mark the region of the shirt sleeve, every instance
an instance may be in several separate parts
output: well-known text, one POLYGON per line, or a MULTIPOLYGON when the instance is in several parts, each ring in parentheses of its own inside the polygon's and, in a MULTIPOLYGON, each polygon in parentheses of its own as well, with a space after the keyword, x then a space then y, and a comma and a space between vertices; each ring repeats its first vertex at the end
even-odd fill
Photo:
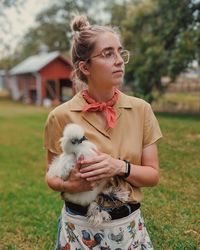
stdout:
POLYGON ((62 129, 60 125, 58 120, 53 111, 52 110, 49 115, 45 124, 44 135, 44 147, 53 153, 58 154, 60 154, 62 151, 60 147, 60 143, 59 141, 62 136, 62 129))
POLYGON ((163 136, 162 135, 162 134, 157 120, 150 105, 151 104, 147 104, 145 108, 144 121, 144 130, 143 143, 143 147, 145 147, 154 143, 163 136))

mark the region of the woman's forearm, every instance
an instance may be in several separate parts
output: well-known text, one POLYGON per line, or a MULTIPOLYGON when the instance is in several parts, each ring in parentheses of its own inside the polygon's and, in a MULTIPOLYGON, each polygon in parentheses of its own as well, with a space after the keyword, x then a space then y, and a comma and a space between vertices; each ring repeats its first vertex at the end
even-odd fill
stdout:
POLYGON ((131 167, 130 174, 126 179, 130 184, 136 187, 151 187, 157 185, 159 181, 160 176, 159 174, 159 170, 156 169, 150 166, 143 166, 135 165, 131 164, 131 167))
POLYGON ((60 178, 58 177, 50 177, 46 174, 45 178, 46 182, 50 188, 54 190, 55 191, 59 192, 63 192, 65 188, 66 183, 60 178))
POLYGON ((66 180, 65 181, 58 177, 50 177, 47 173, 45 178, 47 183, 49 187, 55 191, 60 192, 64 192, 73 193, 89 191, 93 190, 94 187, 96 187, 97 183, 95 182, 88 181, 78 176, 74 175, 70 176, 70 178, 66 180))
POLYGON ((155 143, 148 146, 143 149, 142 154, 141 165, 139 165, 131 164, 131 171, 129 176, 127 179, 128 182, 137 187, 151 187, 157 185, 159 181, 160 175, 159 163, 156 144, 155 143))
MULTIPOLYGON (((89 161, 83 160, 83 164, 89 164, 89 166, 85 167, 80 170, 81 174, 81 177, 86 179, 89 181, 98 181, 115 176, 119 176, 123 177, 126 171, 126 165, 125 161, 114 158, 106 154, 102 153, 89 161)), ((156 156, 152 157, 149 160, 148 154, 149 156, 149 150, 145 150, 143 156, 142 161, 140 165, 131 164, 130 168, 130 172, 129 176, 124 180, 128 181, 131 185, 138 187, 149 187, 154 186, 158 183, 159 179, 159 166, 158 161, 156 156)))
MULTIPOLYGON (((146 166, 131 164, 129 176, 125 179, 127 181, 132 185, 136 187, 150 187, 154 186, 158 184, 160 175, 159 172, 159 168, 157 168, 150 166, 146 166)), ((125 166, 124 161, 119 160, 116 160, 116 165, 118 169, 118 171, 117 175, 122 176, 124 175, 125 166)))

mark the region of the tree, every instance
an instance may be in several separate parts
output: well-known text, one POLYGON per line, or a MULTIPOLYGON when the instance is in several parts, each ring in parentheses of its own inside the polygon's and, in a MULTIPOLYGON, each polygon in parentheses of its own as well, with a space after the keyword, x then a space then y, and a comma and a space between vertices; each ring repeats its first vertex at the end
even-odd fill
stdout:
POLYGON ((37 53, 41 43, 47 45, 50 51, 57 50, 64 52, 68 52, 70 48, 71 34, 70 22, 74 13, 84 13, 89 16, 89 19, 93 22, 95 22, 94 19, 89 11, 98 6, 98 1, 96 0, 92 1, 88 0, 72 1, 74 0, 62 0, 55 4, 49 8, 44 10, 37 15, 36 20, 38 25, 34 28, 30 29, 24 37, 22 41, 22 49, 21 51, 22 57, 26 57, 29 53, 37 53))
POLYGON ((188 67, 189 63, 196 59, 200 62, 199 49, 200 33, 199 29, 200 21, 199 15, 200 3, 192 0, 164 0, 144 0, 134 3, 127 2, 125 6, 114 5, 112 9, 112 23, 121 27, 122 35, 125 46, 130 50, 132 55, 131 60, 127 68, 126 81, 132 86, 133 90, 144 97, 149 101, 153 99, 152 91, 156 89, 161 93, 165 90, 165 86, 163 85, 161 80, 163 76, 169 76, 172 81, 183 71, 188 67), (120 7, 123 7, 123 13, 120 13, 123 18, 118 18, 120 10, 120 7))
POLYGON ((5 51, 9 51, 10 50, 10 46, 9 42, 11 42, 4 39, 3 39, 5 35, 10 34, 11 36, 12 31, 12 27, 9 16, 8 16, 7 12, 9 9, 10 8, 15 9, 17 13, 20 13, 21 9, 24 4, 26 0, 1 0, 0 3, 0 25, 1 23, 0 36, 1 40, 0 47, 0 59, 3 55, 4 50, 5 51))
POLYGON ((58 50, 62 52, 67 54, 69 53, 71 37, 72 33, 71 32, 70 24, 73 14, 77 12, 80 13, 85 13, 93 24, 95 21, 102 22, 100 15, 93 15, 97 12, 100 13, 104 7, 104 1, 100 3, 96 0, 91 1, 89 0, 81 0, 77 1, 71 0, 61 0, 56 3, 48 8, 41 11, 36 17, 36 27, 30 28, 21 40, 15 51, 13 55, 0 61, 0 65, 3 63, 7 67, 22 60, 31 55, 37 54, 40 47, 44 44, 48 47, 49 51, 53 51, 58 50))

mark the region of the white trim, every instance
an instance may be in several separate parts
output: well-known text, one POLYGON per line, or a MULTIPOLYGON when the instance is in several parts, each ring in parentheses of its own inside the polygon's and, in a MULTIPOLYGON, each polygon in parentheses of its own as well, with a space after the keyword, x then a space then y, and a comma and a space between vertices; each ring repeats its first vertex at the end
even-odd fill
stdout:
POLYGON ((41 88, 41 77, 39 73, 35 73, 32 75, 34 75, 36 82, 36 97, 37 95, 36 100, 36 104, 38 105, 42 105, 42 101, 41 88))

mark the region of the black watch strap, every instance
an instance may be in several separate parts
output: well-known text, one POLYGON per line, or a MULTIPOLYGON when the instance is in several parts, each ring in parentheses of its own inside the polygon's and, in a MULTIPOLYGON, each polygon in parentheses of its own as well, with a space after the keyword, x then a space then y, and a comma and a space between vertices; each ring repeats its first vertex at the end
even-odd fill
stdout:
POLYGON ((125 172, 123 176, 121 177, 126 178, 130 175, 131 166, 130 162, 126 160, 123 160, 126 164, 125 168, 126 166, 125 171, 125 172))

